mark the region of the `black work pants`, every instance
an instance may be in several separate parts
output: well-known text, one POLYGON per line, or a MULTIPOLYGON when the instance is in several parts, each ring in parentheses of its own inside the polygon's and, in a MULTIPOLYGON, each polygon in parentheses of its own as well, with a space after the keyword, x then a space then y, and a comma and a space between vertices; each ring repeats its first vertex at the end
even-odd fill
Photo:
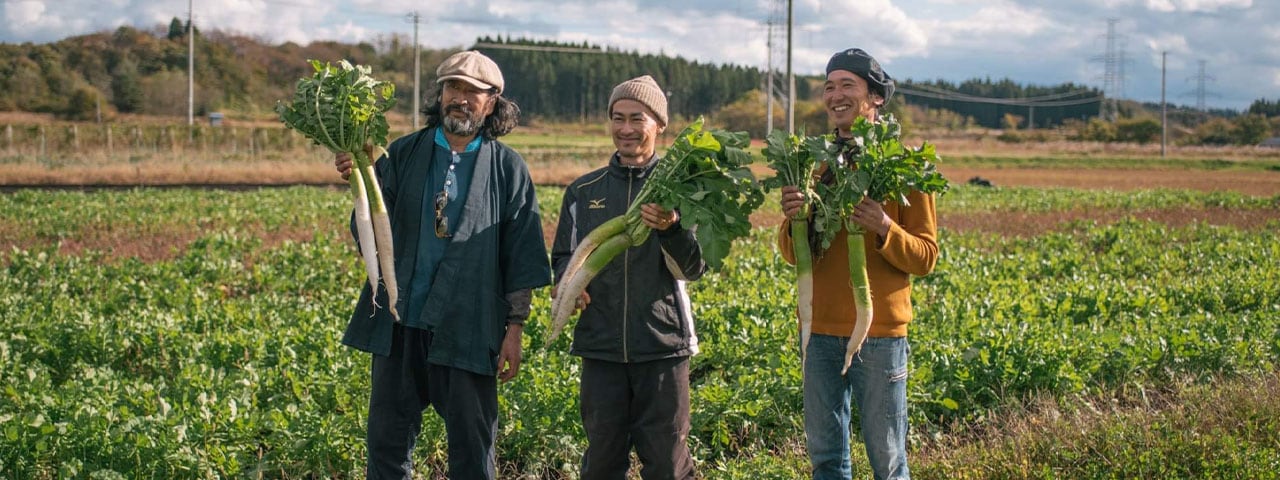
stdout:
POLYGON ((583 480, 623 480, 630 465, 630 450, 634 447, 641 464, 641 475, 644 480, 694 479, 693 463, 688 448, 687 437, 690 429, 689 374, 689 357, 679 357, 640 363, 618 363, 584 358, 580 386, 582 420, 588 439, 588 446, 583 458, 581 475, 583 480))
POLYGON ((444 421, 447 438, 449 479, 493 479, 495 475, 495 443, 498 409, 495 377, 427 363, 427 355, 431 341, 431 334, 424 330, 395 325, 390 356, 373 355, 367 436, 368 458, 367 475, 369 479, 412 479, 412 452, 421 429, 423 412, 429 404, 444 421))

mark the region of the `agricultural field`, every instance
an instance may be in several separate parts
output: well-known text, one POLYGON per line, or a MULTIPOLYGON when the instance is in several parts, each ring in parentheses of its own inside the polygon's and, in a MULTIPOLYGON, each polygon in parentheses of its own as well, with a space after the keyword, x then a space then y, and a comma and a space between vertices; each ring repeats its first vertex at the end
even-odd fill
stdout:
MULTIPOLYGON (((1030 171, 1129 171, 1099 176, 1127 184, 1019 184, 992 174, 1029 171, 1015 162, 974 156, 943 167, 958 186, 938 202, 942 254, 934 274, 915 280, 910 384, 912 468, 916 478, 1280 478, 1280 241, 1280 174, 1273 159, 1231 159, 1226 167, 1196 159, 1131 168, 1111 157, 1086 164, 1059 155, 1030 171), (963 180, 977 174, 996 180, 996 188, 968 187, 963 180), (1258 180, 1261 190, 1220 176, 1224 172, 1258 180), (1161 185, 1172 178, 1208 179, 1218 183, 1161 185)), ((0 197, 0 478, 362 478, 369 358, 338 343, 364 275, 345 227, 350 200, 342 188, 297 186, 288 188, 15 190, 0 197)), ((693 452, 707 479, 791 479, 804 477, 798 337, 794 323, 793 272, 775 252, 773 232, 780 215, 775 197, 756 216, 753 236, 735 245, 724 269, 691 285, 702 351, 693 361, 693 452)), ((540 291, 526 333, 525 362, 517 379, 501 386, 500 469, 510 479, 574 478, 585 444, 576 406, 578 360, 566 354, 570 337, 541 349, 550 322, 548 290, 540 291)), ((415 458, 421 478, 443 478, 443 426, 433 418, 425 423, 415 458)), ((595 143, 569 145, 526 137, 531 152, 581 151, 580 169, 604 162, 595 143)), ((538 188, 546 228, 553 228, 559 204, 559 187, 538 188)), ((540 158, 529 154, 536 175, 562 175, 540 158)), ((855 445, 855 476, 870 477, 861 451, 855 445)), ((308 160, 333 175, 322 154, 308 160)))

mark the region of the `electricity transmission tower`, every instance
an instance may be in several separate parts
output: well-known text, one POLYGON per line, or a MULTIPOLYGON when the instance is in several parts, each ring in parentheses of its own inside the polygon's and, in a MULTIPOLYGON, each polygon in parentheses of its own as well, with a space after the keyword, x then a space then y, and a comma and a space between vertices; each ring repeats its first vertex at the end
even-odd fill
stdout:
POLYGON ((1198 60, 1198 74, 1190 79, 1196 81, 1196 88, 1194 92, 1196 98, 1196 109, 1203 112, 1207 110, 1205 98, 1208 93, 1206 89, 1206 81, 1216 80, 1215 77, 1206 74, 1206 60, 1198 60))
POLYGON ((1116 33, 1116 25, 1120 20, 1116 18, 1108 18, 1105 53, 1101 58, 1095 56, 1094 60, 1100 60, 1103 65, 1104 72, 1102 76, 1103 90, 1106 97, 1100 105, 1099 117, 1107 121, 1115 121, 1118 115, 1118 99, 1124 95, 1124 66, 1126 62, 1122 36, 1116 33))

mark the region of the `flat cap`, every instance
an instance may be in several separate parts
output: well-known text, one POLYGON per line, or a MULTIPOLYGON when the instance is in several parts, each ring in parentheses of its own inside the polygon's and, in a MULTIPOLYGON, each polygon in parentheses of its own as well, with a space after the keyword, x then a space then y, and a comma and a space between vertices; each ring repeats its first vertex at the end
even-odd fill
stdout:
POLYGON ((455 79, 467 82, 477 88, 486 89, 495 88, 499 94, 503 91, 504 83, 503 75, 494 61, 476 50, 458 52, 444 60, 437 68, 437 83, 455 79))

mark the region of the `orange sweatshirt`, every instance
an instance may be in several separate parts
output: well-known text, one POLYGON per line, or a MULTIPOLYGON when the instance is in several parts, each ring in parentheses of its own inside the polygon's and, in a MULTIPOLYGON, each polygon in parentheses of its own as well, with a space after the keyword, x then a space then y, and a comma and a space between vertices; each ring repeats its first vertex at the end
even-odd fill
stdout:
MULTIPOLYGON (((884 239, 869 231, 865 233, 866 262, 872 299, 872 320, 869 337, 902 337, 907 335, 907 325, 913 318, 910 275, 922 276, 932 272, 938 256, 936 214, 933 196, 913 190, 908 196, 909 208, 890 201, 883 203, 884 211, 894 222, 884 239)), ((812 333, 845 337, 852 335, 856 314, 848 266, 847 232, 843 227, 833 239, 829 249, 813 262, 813 308, 812 333)), ((789 221, 784 220, 779 228, 778 247, 784 259, 790 264, 795 265, 789 221)))

